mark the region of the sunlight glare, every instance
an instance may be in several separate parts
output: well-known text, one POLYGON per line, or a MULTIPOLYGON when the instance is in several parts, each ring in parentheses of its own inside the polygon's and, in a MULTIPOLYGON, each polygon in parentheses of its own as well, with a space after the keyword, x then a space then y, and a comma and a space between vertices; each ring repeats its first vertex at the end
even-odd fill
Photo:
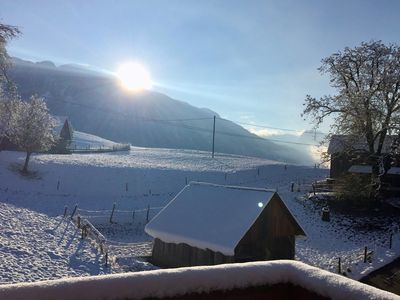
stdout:
POLYGON ((116 75, 120 82, 121 82, 122 86, 131 91, 139 91, 144 90, 151 89, 152 85, 152 81, 149 73, 143 65, 137 62, 128 62, 121 64, 117 71, 116 75))

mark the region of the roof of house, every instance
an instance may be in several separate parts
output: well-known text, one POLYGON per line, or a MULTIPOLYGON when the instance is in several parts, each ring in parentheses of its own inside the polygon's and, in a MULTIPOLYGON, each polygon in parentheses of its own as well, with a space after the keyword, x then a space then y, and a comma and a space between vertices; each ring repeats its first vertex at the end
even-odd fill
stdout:
POLYGON ((272 198, 276 191, 263 189, 232 186, 227 186, 205 183, 191 182, 155 217, 147 224, 145 230, 148 234, 165 242, 174 243, 185 243, 191 246, 203 249, 209 249, 227 255, 233 256, 235 248, 242 238, 258 218, 262 211, 272 198))
MULTIPOLYGON (((345 151, 352 150, 363 150, 368 151, 368 146, 364 138, 359 137, 350 135, 332 135, 328 148, 328 154, 332 154, 345 151)), ((382 153, 386 153, 390 151, 392 140, 392 136, 387 136, 384 142, 382 153)))
MULTIPOLYGON (((369 174, 372 173, 372 166, 370 165, 352 165, 348 170, 348 172, 353 173, 369 174)), ((400 174, 400 167, 393 167, 388 170, 387 174, 398 175, 400 174)))

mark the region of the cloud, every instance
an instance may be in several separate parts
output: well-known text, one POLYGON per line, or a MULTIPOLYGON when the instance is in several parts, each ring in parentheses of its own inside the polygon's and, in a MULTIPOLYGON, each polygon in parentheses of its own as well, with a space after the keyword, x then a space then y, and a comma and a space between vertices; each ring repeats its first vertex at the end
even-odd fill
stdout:
POLYGON ((275 129, 265 129, 267 128, 259 129, 250 127, 248 128, 247 128, 250 132, 257 135, 261 137, 281 136, 291 137, 290 136, 296 137, 296 138, 302 135, 305 131, 305 130, 294 131, 290 131, 275 129))

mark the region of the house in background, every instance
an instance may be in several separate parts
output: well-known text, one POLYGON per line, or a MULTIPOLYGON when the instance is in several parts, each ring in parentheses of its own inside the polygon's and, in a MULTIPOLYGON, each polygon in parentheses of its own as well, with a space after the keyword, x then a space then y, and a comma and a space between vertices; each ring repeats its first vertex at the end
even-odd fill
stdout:
MULTIPOLYGON (((362 139, 353 136, 347 135, 332 135, 327 151, 330 156, 330 178, 337 179, 344 175, 348 173, 349 169, 354 165, 366 165, 371 164, 369 155, 367 154, 368 147, 367 143, 362 139)), ((388 135, 384 142, 383 146, 382 153, 389 153, 392 142, 392 137, 388 135)))
MULTIPOLYGON (((71 143, 73 136, 73 128, 70 122, 67 117, 57 116, 52 116, 55 120, 55 128, 52 130, 57 139, 56 144, 50 149, 49 153, 63 154, 70 153, 68 148, 71 143)), ((10 141, 7 137, 3 137, 0 141, 0 150, 4 150, 19 151, 20 149, 19 147, 10 141)))
POLYGON ((70 152, 68 148, 70 145, 72 141, 73 137, 73 128, 68 118, 64 116, 53 116, 56 121, 56 125, 54 129, 54 133, 58 139, 56 145, 49 151, 52 153, 65 154, 70 152))
POLYGON ((306 234, 275 191, 253 188, 226 186, 203 183, 191 182, 155 217, 146 225, 145 230, 148 234, 155 238, 152 254, 152 263, 162 267, 175 267, 205 265, 278 259, 294 259, 295 251, 295 236, 306 234))

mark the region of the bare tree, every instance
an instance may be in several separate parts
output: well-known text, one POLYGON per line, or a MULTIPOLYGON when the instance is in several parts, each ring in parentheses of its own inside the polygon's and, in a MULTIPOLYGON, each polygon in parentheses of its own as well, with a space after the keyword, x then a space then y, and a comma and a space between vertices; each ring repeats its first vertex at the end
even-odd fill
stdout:
POLYGON ((55 122, 54 118, 50 115, 46 104, 42 98, 36 96, 32 96, 29 102, 20 101, 16 102, 16 112, 13 117, 11 123, 13 130, 12 134, 10 135, 11 141, 17 145, 22 150, 26 151, 26 157, 22 172, 27 174, 28 170, 28 165, 31 154, 35 152, 40 152, 49 150, 56 143, 56 138, 54 132, 55 122))
POLYGON ((360 46, 352 48, 346 48, 322 60, 322 65, 318 70, 323 74, 328 74, 330 78, 330 84, 338 92, 334 95, 326 95, 319 99, 307 95, 304 104, 303 116, 310 117, 317 127, 328 117, 333 117, 334 122, 331 128, 331 134, 344 134, 357 140, 366 143, 367 147, 366 151, 369 155, 373 163, 373 174, 376 179, 379 174, 379 164, 384 148, 384 142, 388 135, 398 135, 400 127, 400 47, 394 44, 386 45, 379 41, 363 42, 360 46))

